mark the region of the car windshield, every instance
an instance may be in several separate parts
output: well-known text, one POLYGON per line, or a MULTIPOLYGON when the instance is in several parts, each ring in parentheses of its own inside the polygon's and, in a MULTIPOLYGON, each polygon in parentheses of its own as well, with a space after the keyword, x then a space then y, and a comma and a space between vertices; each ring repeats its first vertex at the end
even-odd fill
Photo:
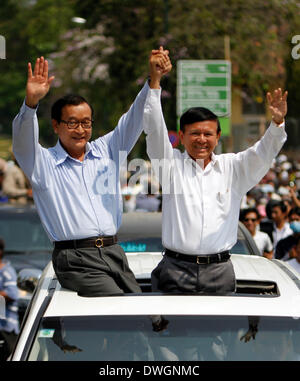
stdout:
POLYGON ((164 316, 166 326, 164 330, 158 332, 153 329, 154 316, 100 316, 54 317, 42 319, 33 345, 29 354, 28 360, 62 361, 132 361, 166 361, 170 360, 191 361, 249 361, 272 360, 277 361, 300 360, 300 319, 285 317, 223 316, 172 316, 164 316))
POLYGON ((5 242, 5 250, 7 253, 18 252, 24 253, 25 252, 39 251, 44 250, 48 251, 52 249, 52 245, 44 230, 37 214, 29 213, 6 213, 4 214, 0 214, 0 236, 5 242))

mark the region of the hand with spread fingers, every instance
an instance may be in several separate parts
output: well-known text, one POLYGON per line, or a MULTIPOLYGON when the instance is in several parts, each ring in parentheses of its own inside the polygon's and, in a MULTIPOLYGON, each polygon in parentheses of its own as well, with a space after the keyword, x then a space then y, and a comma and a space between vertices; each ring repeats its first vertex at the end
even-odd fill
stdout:
POLYGON ((37 58, 33 73, 31 63, 28 63, 28 76, 26 90, 26 105, 30 107, 35 108, 40 100, 47 94, 50 88, 51 84, 54 79, 54 76, 48 77, 48 61, 43 58, 43 57, 37 58))
POLYGON ((163 75, 164 75, 170 72, 172 68, 172 65, 169 56, 169 52, 168 50, 164 50, 162 46, 157 50, 152 50, 150 56, 149 62, 150 82, 150 87, 153 88, 160 88, 160 81, 163 75))
POLYGON ((272 116, 272 120, 278 125, 279 125, 283 122, 285 117, 287 113, 287 97, 288 93, 286 90, 283 94, 281 88, 279 88, 275 90, 274 89, 273 93, 268 92, 267 95, 267 99, 270 111, 272 116))

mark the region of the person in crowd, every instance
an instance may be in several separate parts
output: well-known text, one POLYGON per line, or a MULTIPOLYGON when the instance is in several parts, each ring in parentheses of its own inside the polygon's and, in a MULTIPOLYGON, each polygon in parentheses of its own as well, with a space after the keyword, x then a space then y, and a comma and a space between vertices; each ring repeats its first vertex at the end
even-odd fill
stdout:
MULTIPOLYGON (((272 118, 271 124, 262 138, 255 145, 244 151, 237 154, 225 154, 215 155, 213 152, 219 141, 221 134, 220 124, 217 116, 208 109, 201 107, 192 108, 183 113, 180 119, 180 128, 179 135, 186 152, 182 153, 177 149, 173 149, 168 137, 161 106, 160 96, 161 92, 159 79, 150 76, 151 95, 147 99, 145 108, 144 127, 146 137, 147 153, 152 162, 152 166, 162 185, 162 238, 165 252, 162 260, 152 272, 152 286, 154 291, 171 292, 204 292, 225 293, 235 291, 236 283, 234 271, 230 258, 230 249, 236 243, 240 206, 243 196, 260 181, 272 164, 273 160, 279 152, 286 139, 286 133, 284 127, 284 119, 287 112, 287 92, 277 89, 266 95, 272 118)), ((153 61, 156 55, 164 56, 163 47, 151 53, 153 61)))
POLYGON ((279 201, 274 203, 273 202, 271 209, 271 218, 273 222, 272 240, 274 248, 275 250, 277 245, 277 244, 281 239, 285 238, 293 233, 292 229, 290 227, 289 223, 287 219, 287 210, 288 210, 286 205, 283 201, 279 201))
POLYGON ((4 259, 5 242, 0 238, 0 294, 5 300, 5 317, 3 320, 0 316, 0 361, 6 361, 13 349, 19 332, 18 305, 18 300, 19 292, 17 286, 17 275, 15 270, 8 261, 4 259))
POLYGON ((0 202, 2 203, 6 203, 8 202, 8 198, 6 194, 3 191, 3 182, 5 174, 7 167, 7 161, 2 158, 0 158, 0 202))
POLYGON ((294 257, 288 260, 288 264, 291 265, 300 275, 300 234, 298 234, 294 248, 294 257))
MULTIPOLYGON (((120 167, 135 144, 143 129, 143 117, 146 100, 150 95, 150 88, 147 81, 128 111, 121 117, 115 129, 109 133, 91 142, 93 119, 93 108, 83 97, 76 95, 67 95, 57 100, 53 105, 51 111, 52 127, 58 138, 57 144, 49 149, 43 148, 38 141, 38 127, 37 108, 40 101, 49 91, 55 76, 48 77, 48 61, 41 57, 36 60, 34 68, 28 63, 28 75, 25 100, 18 114, 13 121, 13 152, 18 162, 32 185, 34 201, 47 234, 54 245, 52 260, 56 275, 62 286, 75 291, 81 296, 97 296, 107 294, 118 294, 126 292, 140 292, 141 290, 129 266, 123 249, 117 242, 116 234, 121 224, 122 210, 122 194, 120 189, 119 176, 120 167)), ((155 65, 162 67, 168 64, 168 58, 156 57, 155 65)), ((154 74, 158 80, 164 74, 163 70, 154 74)))
POLYGON ((6 170, 4 174, 2 186, 3 192, 8 198, 9 203, 16 204, 26 204, 32 201, 32 190, 28 182, 24 173, 19 166, 14 157, 13 156, 13 160, 8 162, 7 165, 6 170))
POLYGON ((275 253, 275 258, 282 260, 289 260, 295 253, 293 249, 297 242, 299 236, 300 238, 300 207, 296 207, 291 209, 289 213, 289 219, 290 227, 293 233, 282 239, 277 243, 275 253))
POLYGON ((291 184, 289 188, 289 193, 292 203, 292 207, 300 207, 300 200, 297 195, 297 187, 292 181, 291 184))
POLYGON ((250 208, 241 210, 240 219, 247 228, 251 234, 262 256, 272 260, 273 254, 273 246, 269 236, 266 233, 262 232, 258 229, 260 220, 260 216, 258 210, 255 208, 250 208))

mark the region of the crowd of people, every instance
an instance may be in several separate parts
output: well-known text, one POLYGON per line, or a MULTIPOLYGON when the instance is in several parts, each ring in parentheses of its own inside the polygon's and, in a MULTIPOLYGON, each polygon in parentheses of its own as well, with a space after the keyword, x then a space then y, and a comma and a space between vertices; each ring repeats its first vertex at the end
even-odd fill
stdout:
MULTIPOLYGON (((286 155, 281 154, 274 160, 273 165, 268 172, 258 184, 246 194, 242 201, 240 211, 240 221, 243 222, 253 237, 260 251, 261 255, 269 259, 275 258, 286 261, 287 259, 300 273, 300 160, 295 160, 289 159, 286 155)), ((160 184, 154 177, 148 178, 148 173, 151 166, 150 162, 146 162, 146 171, 141 173, 139 180, 134 184, 130 184, 130 178, 136 177, 136 173, 132 172, 127 172, 122 189, 123 199, 123 212, 156 212, 161 211, 161 203, 162 197, 160 184)))
POLYGON ((300 160, 288 160, 287 156, 282 154, 277 157, 272 166, 264 178, 252 189, 247 194, 244 198, 241 205, 240 219, 249 230, 259 248, 262 255, 270 259, 274 258, 287 261, 300 272, 300 189, 300 160))
POLYGON ((29 202, 33 202, 32 193, 32 189, 27 179, 19 165, 12 154, 12 160, 6 160, 0 157, 0 203, 25 204, 29 202))

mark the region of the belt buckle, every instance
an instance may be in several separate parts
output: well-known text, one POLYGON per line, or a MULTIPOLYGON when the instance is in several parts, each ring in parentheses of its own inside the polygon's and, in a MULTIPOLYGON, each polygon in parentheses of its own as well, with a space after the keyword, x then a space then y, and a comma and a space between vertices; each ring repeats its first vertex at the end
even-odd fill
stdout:
POLYGON ((95 245, 97 248, 101 248, 104 247, 103 238, 97 238, 95 241, 95 245))
POLYGON ((204 258, 206 259, 206 263, 204 264, 209 265, 210 261, 210 257, 209 256, 205 257, 203 257, 200 255, 198 255, 197 258, 197 265, 201 265, 205 262, 201 262, 200 259, 200 258, 204 258))
MULTIPOLYGON (((197 256, 196 263, 200 265, 201 264, 202 264, 204 263, 200 261, 201 256, 197 256)), ((210 260, 209 256, 205 258, 207 258, 207 264, 211 263, 210 262, 210 260)))

